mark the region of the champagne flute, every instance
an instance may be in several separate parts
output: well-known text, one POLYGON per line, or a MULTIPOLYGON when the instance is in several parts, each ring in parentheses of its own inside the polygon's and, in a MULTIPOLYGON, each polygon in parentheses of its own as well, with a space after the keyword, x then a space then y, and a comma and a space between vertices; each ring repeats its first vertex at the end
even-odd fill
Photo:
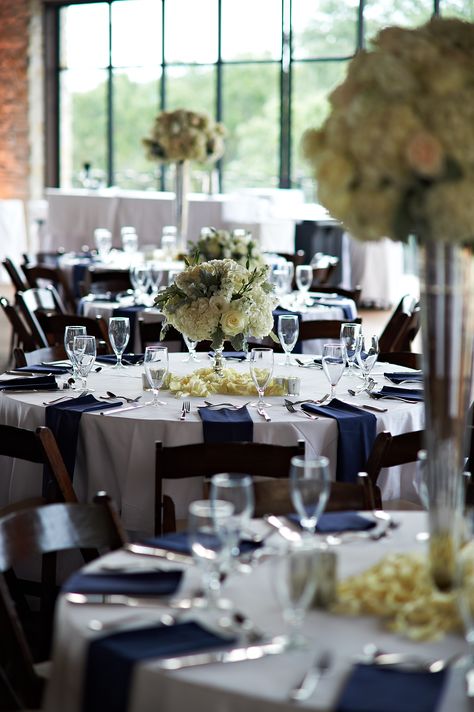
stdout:
POLYGON ((81 379, 81 386, 82 390, 92 391, 95 389, 87 387, 87 378, 95 362, 96 356, 96 340, 94 336, 84 335, 74 336, 73 347, 73 353, 77 368, 78 373, 81 379))
POLYGON ((296 268, 296 282, 298 289, 299 293, 298 300, 302 308, 305 308, 306 296, 311 287, 313 278, 313 269, 311 265, 298 265, 296 268))
MULTIPOLYGON (((76 381, 78 377, 77 365, 74 358, 73 345, 75 336, 86 335, 86 326, 81 326, 71 325, 65 327, 64 340, 64 347, 72 366, 72 378, 76 381)), ((76 390, 75 382, 71 387, 76 390)))
POLYGON ((188 350, 188 354, 183 358, 183 362, 196 361, 200 361, 196 354, 196 349, 198 342, 189 338, 187 335, 183 334, 183 339, 185 343, 188 350))
POLYGON ((315 534, 317 523, 328 501, 330 490, 329 459, 323 456, 309 460, 296 456, 291 459, 290 474, 290 487, 291 499, 297 513, 300 517, 301 526, 308 534, 315 534))
POLYGON ((168 351, 167 347, 159 346, 149 346, 145 348, 144 359, 144 367, 148 382, 153 394, 153 400, 148 402, 147 405, 159 406, 160 405, 166 405, 166 402, 158 400, 159 391, 163 384, 166 375, 168 371, 168 351))
POLYGON ((340 331, 340 338, 341 344, 345 352, 346 360, 348 367, 348 376, 353 376, 359 337, 361 328, 360 324, 354 323, 342 323, 340 331))
POLYGON ((345 359, 344 351, 340 344, 329 343, 323 345, 322 360, 322 365, 323 371, 329 381, 331 389, 330 394, 330 400, 336 397, 336 387, 345 369, 346 360, 345 359))
POLYGON ((265 402, 264 397, 265 390, 271 378, 273 372, 274 358, 274 353, 272 349, 268 348, 259 347, 251 349, 250 356, 250 369, 252 378, 258 393, 258 401, 250 404, 253 407, 260 409, 272 405, 265 402))
POLYGON ((129 341, 130 333, 130 321, 128 317, 111 317, 109 320, 109 326, 108 331, 109 339, 117 359, 116 363, 113 368, 118 369, 123 369, 122 358, 123 353, 129 341))
POLYGON ((367 389, 369 382, 369 375, 377 360, 379 352, 378 338, 377 336, 365 337, 361 334, 358 340, 358 344, 356 354, 357 361, 364 378, 363 390, 367 389))
POLYGON ((290 356, 291 352, 296 345, 299 333, 299 321, 297 315, 288 315, 280 315, 278 318, 278 334, 282 347, 285 352, 285 358, 280 365, 290 366, 292 363, 290 356))
POLYGON ((218 473, 211 478, 210 499, 212 503, 225 501, 232 505, 232 514, 225 518, 216 518, 215 525, 220 537, 226 544, 232 557, 237 557, 240 552, 239 544, 242 532, 246 530, 254 511, 254 494, 252 477, 248 474, 232 473, 218 473))

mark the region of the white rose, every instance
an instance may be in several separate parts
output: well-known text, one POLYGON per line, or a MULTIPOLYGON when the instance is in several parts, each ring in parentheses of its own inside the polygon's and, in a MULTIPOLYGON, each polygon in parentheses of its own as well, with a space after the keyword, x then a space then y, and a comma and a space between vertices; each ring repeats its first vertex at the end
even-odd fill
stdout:
POLYGON ((221 316, 221 325, 222 329, 227 336, 234 336, 244 331, 246 325, 246 321, 244 315, 236 309, 230 309, 221 316))

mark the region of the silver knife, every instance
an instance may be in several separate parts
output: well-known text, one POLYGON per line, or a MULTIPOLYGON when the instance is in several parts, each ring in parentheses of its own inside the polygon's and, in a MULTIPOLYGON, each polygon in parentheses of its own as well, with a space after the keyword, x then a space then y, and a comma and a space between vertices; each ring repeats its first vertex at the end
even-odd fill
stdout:
POLYGON ((125 406, 122 405, 114 408, 110 408, 98 413, 103 416, 112 414, 120 412, 123 412, 140 408, 144 407, 148 405, 146 402, 141 404, 137 404, 125 406))
POLYGON ((140 607, 151 607, 153 608, 160 607, 182 610, 190 610, 194 605, 196 599, 190 598, 174 599, 170 599, 165 596, 129 596, 121 594, 90 594, 86 594, 71 592, 67 592, 64 597, 67 602, 76 605, 95 605, 122 606, 135 608, 140 607))
POLYGON ((129 552, 135 554, 156 557, 165 559, 171 562, 185 564, 195 564, 192 555, 173 551, 160 547, 156 547, 144 544, 126 543, 124 549, 129 552))
POLYGON ((162 669, 167 670, 178 670, 184 668, 192 667, 217 663, 232 663, 250 660, 256 660, 265 656, 279 654, 285 652, 290 646, 290 642, 288 636, 277 636, 264 643, 256 645, 238 647, 227 650, 188 654, 177 657, 167 658, 157 661, 158 666, 162 669))

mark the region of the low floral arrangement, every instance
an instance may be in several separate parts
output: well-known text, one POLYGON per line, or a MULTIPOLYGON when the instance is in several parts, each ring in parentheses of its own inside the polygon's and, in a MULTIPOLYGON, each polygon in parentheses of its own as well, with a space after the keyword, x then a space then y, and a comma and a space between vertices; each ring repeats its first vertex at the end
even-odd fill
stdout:
POLYGON ((330 95, 331 114, 320 130, 311 129, 304 134, 302 145, 303 152, 314 168, 320 202, 359 239, 370 240, 386 236, 403 241, 411 233, 437 240, 466 242, 474 239, 474 97, 473 85, 474 65, 474 24, 451 18, 435 18, 415 30, 389 26, 375 37, 372 51, 360 51, 350 63, 347 78, 330 95))
POLYGON ((163 111, 156 117, 150 138, 142 139, 149 159, 161 162, 178 162, 190 160, 202 163, 214 163, 223 155, 225 130, 223 124, 215 122, 208 114, 179 109, 174 111, 163 111))
POLYGON ((262 267, 265 263, 257 243, 252 239, 252 235, 245 230, 239 229, 229 232, 225 230, 218 230, 209 227, 195 244, 189 246, 198 250, 200 260, 205 261, 216 259, 232 259, 241 265, 251 270, 258 267, 262 267))
MULTIPOLYGON (((214 369, 210 367, 196 370, 184 376, 178 376, 170 373, 167 378, 164 387, 169 390, 178 397, 192 396, 205 397, 214 394, 237 395, 255 395, 256 391, 254 383, 249 373, 243 373, 231 368, 226 368, 222 375, 217 374, 214 369)), ((272 379, 267 387, 265 392, 267 396, 279 396, 285 394, 285 388, 279 383, 272 379)))
POLYGON ((226 340, 230 341, 234 349, 242 351, 246 337, 263 338, 271 333, 273 325, 273 310, 277 303, 272 286, 267 280, 268 266, 250 271, 232 259, 213 260, 199 264, 196 253, 187 268, 177 276, 175 282, 162 292, 155 299, 155 304, 163 313, 167 321, 161 332, 171 325, 194 341, 210 340, 213 349, 220 349, 226 340))

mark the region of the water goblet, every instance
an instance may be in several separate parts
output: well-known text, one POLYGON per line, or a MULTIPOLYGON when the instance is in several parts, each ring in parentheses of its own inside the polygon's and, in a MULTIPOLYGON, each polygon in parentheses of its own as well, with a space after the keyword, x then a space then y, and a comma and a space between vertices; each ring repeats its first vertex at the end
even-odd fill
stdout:
POLYGON ((269 272, 269 282, 273 285, 274 289, 276 295, 281 296, 285 294, 287 290, 287 274, 286 270, 280 265, 274 265, 273 269, 269 272))
POLYGON ((319 519, 328 501, 330 490, 329 459, 323 456, 309 460, 296 456, 291 459, 290 472, 290 487, 291 499, 297 513, 300 517, 301 526, 309 534, 314 534, 319 519))
POLYGON ((78 374, 81 379, 81 390, 93 391, 95 389, 87 387, 87 378, 95 362, 96 356, 96 340, 94 336, 84 335, 79 335, 74 337, 73 346, 73 355, 77 368, 78 374))
POLYGON ((353 376, 359 337, 361 328, 360 324, 354 323, 342 323, 340 331, 340 341, 345 353, 348 368, 347 375, 349 376, 353 376))
POLYGON ((142 264, 138 264, 131 267, 130 274, 133 287, 134 285, 136 303, 142 302, 148 291, 150 284, 150 275, 147 266, 142 264))
POLYGON ((345 358, 344 351, 340 344, 329 343, 323 345, 322 358, 322 365, 323 371, 330 384, 330 399, 333 399, 336 395, 336 387, 341 377, 344 372, 346 363, 345 358))
POLYGON ((379 352, 378 337, 376 336, 366 337, 361 334, 358 339, 358 343, 356 353, 357 362, 362 372, 364 380, 363 390, 367 388, 369 384, 369 376, 377 360, 379 352))
POLYGON ((130 335, 130 321, 128 317, 111 317, 109 320, 109 324, 108 331, 109 339, 117 359, 116 363, 113 368, 118 369, 123 369, 122 358, 123 353, 129 341, 130 335))
POLYGON ((149 281, 149 285, 152 291, 158 292, 162 280, 163 272, 160 268, 158 263, 154 262, 150 262, 148 265, 149 281))
POLYGON ((296 282, 298 289, 299 293, 298 297, 298 301, 301 306, 301 308, 305 308, 306 296, 311 287, 313 278, 313 269, 311 265, 298 265, 296 268, 296 282))
POLYGON ((288 366, 292 365, 290 354, 297 342, 299 331, 299 320, 297 315, 291 315, 287 314, 278 316, 278 336, 283 349, 285 352, 285 359, 279 364, 282 365, 288 366))
POLYGON ((167 347, 159 346, 149 346, 145 348, 144 361, 144 367, 148 382, 153 394, 153 400, 148 402, 147 405, 159 406, 160 405, 166 405, 166 402, 158 400, 159 391, 163 384, 166 375, 168 371, 168 351, 167 347))
POLYGON ((219 473, 211 477, 210 497, 211 503, 224 501, 232 504, 232 512, 227 518, 216 518, 215 525, 220 537, 226 544, 232 557, 236 557, 240 554, 239 544, 242 531, 246 530, 254 511, 254 494, 252 477, 248 474, 232 473, 219 473))
POLYGON ((200 361, 196 354, 196 349, 198 342, 190 339, 187 335, 183 334, 183 339, 185 343, 188 350, 188 354, 183 358, 183 362, 196 361, 200 361))
POLYGON ((112 235, 109 229, 102 228, 98 228, 94 230, 94 237, 95 245, 97 249, 99 257, 103 262, 107 262, 109 257, 110 252, 112 245, 112 235))
MULTIPOLYGON (((77 365, 74 358, 73 345, 75 336, 86 335, 86 326, 79 326, 71 325, 65 327, 64 340, 64 346, 67 354, 72 366, 72 378, 76 381, 78 377, 77 365)), ((72 386, 73 389, 77 389, 75 383, 72 386)))
POLYGON ((121 228, 121 235, 122 247, 124 252, 130 255, 136 253, 138 248, 138 237, 135 228, 130 226, 125 226, 121 228))
POLYGON ((265 390, 271 378, 273 372, 274 358, 274 353, 272 349, 260 347, 258 348, 252 348, 250 354, 250 370, 252 378, 258 393, 258 401, 250 404, 253 407, 260 409, 272 405, 265 402, 264 397, 265 390))

